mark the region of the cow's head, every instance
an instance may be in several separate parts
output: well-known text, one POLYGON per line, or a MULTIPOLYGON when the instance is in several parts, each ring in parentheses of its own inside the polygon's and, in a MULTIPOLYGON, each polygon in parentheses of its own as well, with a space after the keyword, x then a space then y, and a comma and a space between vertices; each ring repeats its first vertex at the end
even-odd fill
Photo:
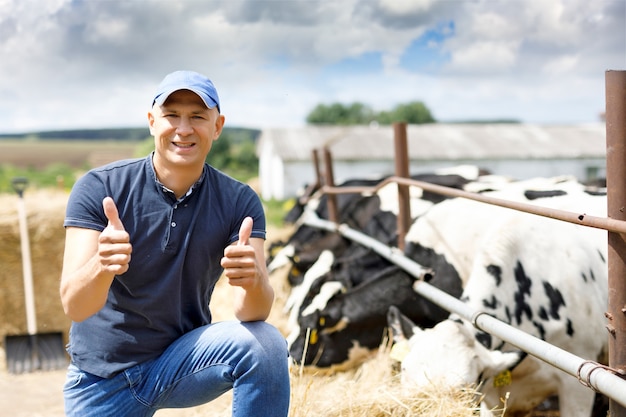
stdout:
POLYGON ((401 306, 412 319, 427 325, 431 325, 445 317, 436 310, 431 303, 411 289, 415 279, 396 266, 386 266, 366 281, 352 288, 345 288, 343 281, 327 281, 323 283, 313 299, 302 311, 298 319, 297 330, 288 337, 291 356, 296 362, 321 367, 327 367, 344 363, 350 363, 363 356, 362 352, 378 348, 386 335, 387 319, 387 311, 391 305, 401 306))
POLYGON ((374 321, 360 321, 360 312, 355 311, 353 315, 346 315, 344 309, 345 303, 343 302, 346 291, 344 283, 330 280, 322 283, 319 289, 313 289, 316 294, 300 314, 297 327, 288 338, 290 355, 294 361, 300 364, 320 367, 347 366, 363 357, 365 353, 380 345, 382 333, 374 336, 371 328, 381 326, 374 321))
POLYGON ((523 351, 504 352, 496 350, 489 350, 475 339, 474 332, 460 320, 446 319, 430 329, 423 329, 417 326, 408 326, 409 320, 395 308, 391 308, 388 315, 389 325, 393 329, 394 339, 397 343, 392 350, 396 359, 401 359, 401 377, 403 384, 416 387, 421 387, 433 384, 440 384, 448 386, 464 386, 478 384, 512 370, 526 355, 523 351), (404 333, 410 328, 409 334, 404 333))

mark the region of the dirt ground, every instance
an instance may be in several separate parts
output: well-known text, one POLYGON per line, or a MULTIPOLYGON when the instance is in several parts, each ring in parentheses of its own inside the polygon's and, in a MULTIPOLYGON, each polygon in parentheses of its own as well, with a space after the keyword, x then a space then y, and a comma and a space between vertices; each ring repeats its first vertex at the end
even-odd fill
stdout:
MULTIPOLYGON (((65 377, 65 370, 59 370, 44 372, 37 372, 18 375, 12 375, 3 370, 0 374, 0 408, 3 416, 20 417, 64 417, 62 389, 65 377)), ((232 398, 230 394, 225 395, 211 403, 196 408, 176 410, 171 409, 158 411, 156 416, 163 417, 190 417, 197 416, 220 417, 228 414, 232 398)))

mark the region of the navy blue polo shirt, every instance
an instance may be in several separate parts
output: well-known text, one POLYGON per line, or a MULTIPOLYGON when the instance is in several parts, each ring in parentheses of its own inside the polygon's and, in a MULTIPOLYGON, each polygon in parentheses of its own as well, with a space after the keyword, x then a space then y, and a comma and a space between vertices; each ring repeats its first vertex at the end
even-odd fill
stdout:
POLYGON ((251 216, 254 222, 252 237, 265 238, 265 218, 261 202, 255 192, 248 186, 205 164, 201 178, 183 198, 177 200, 174 194, 157 181, 151 157, 116 162, 90 171, 76 182, 69 197, 64 226, 103 230, 108 223, 102 207, 103 198, 110 195, 116 203, 122 223, 129 234, 133 250, 128 271, 114 278, 105 305, 99 312, 82 322, 72 322, 68 349, 71 359, 80 369, 105 378, 136 364, 157 357, 177 338, 193 329, 211 322, 209 303, 215 284, 223 272, 220 263, 225 247, 237 240, 240 226, 245 216, 251 216))

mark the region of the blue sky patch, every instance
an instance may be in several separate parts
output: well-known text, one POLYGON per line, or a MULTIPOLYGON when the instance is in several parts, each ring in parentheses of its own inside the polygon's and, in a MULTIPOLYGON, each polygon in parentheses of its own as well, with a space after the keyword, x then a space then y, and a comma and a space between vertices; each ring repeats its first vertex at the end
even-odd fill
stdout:
POLYGON ((428 30, 418 38, 414 40, 404 53, 400 59, 400 66, 405 69, 412 72, 435 73, 446 63, 450 61, 450 54, 443 51, 442 46, 447 39, 455 35, 455 25, 453 21, 438 24, 436 28, 428 30))

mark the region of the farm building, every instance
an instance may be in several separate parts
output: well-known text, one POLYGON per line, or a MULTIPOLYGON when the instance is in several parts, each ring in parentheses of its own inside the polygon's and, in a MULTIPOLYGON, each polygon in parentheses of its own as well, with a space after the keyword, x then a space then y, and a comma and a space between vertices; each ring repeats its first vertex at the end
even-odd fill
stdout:
MULTIPOLYGON (((573 125, 497 124, 428 124, 407 126, 408 148, 411 174, 460 165, 474 165, 497 174, 509 176, 515 179, 524 179, 541 176, 572 175, 581 181, 591 180, 605 176, 606 162, 606 128, 604 123, 573 125)), ((394 173, 394 126, 308 126, 300 128, 278 128, 264 129, 258 141, 257 152, 259 159, 259 176, 263 199, 280 199, 293 198, 305 185, 316 181, 312 157, 313 150, 327 147, 332 155, 335 180, 337 184, 352 178, 380 177, 394 173)))

